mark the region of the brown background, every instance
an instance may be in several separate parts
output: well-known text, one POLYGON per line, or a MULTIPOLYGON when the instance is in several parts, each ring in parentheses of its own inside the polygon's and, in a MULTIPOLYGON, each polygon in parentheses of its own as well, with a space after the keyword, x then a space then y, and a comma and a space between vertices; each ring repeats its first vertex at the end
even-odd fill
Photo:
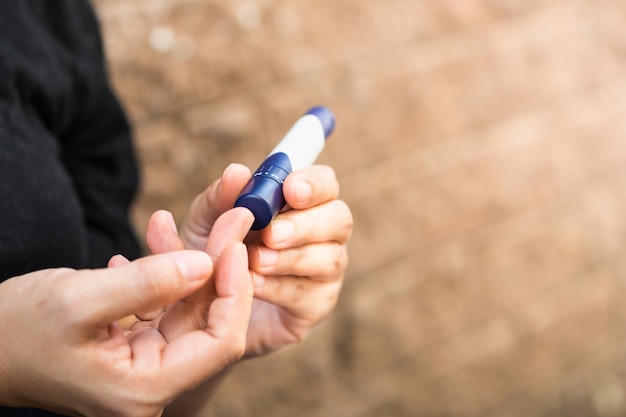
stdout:
POLYGON ((334 166, 355 220, 346 285, 338 309, 306 342, 269 357, 241 364, 225 383, 208 414, 215 416, 373 417, 378 416, 626 416, 626 261, 623 256, 626 242, 626 2, 618 0, 117 0, 98 0, 113 80, 134 122, 144 175, 144 185, 134 215, 141 231, 150 212, 164 207, 181 219, 192 197, 220 175, 226 164, 236 161, 254 168, 303 111, 318 102, 332 107, 339 123, 320 161, 334 166))

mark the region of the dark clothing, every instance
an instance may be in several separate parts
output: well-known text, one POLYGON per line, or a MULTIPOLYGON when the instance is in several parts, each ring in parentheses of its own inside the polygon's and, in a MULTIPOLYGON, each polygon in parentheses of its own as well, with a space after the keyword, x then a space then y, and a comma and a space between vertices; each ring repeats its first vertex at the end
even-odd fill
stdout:
POLYGON ((64 266, 79 268, 104 266, 111 255, 121 252, 130 257, 137 256, 139 248, 128 221, 127 211, 138 181, 128 124, 120 106, 109 88, 105 72, 98 23, 88 3, 80 0, 3 0, 0 5, 0 278, 6 278, 42 268, 64 266))
MULTIPOLYGON (((128 123, 118 102, 110 89, 106 73, 98 22, 89 3, 82 0, 1 0, 0 5, 0 281, 24 273, 51 267, 91 268, 104 266, 112 255, 120 253, 131 259, 140 255, 140 249, 129 221, 128 210, 137 187, 138 176, 128 123)), ((17 410, 0 407, 0 416, 45 416, 54 414, 33 410, 17 410)))

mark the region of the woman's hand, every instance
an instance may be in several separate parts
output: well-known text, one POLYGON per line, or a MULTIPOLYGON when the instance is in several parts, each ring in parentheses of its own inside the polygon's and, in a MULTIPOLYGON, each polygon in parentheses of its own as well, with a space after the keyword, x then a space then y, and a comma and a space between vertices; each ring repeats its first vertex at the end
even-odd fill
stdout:
MULTIPOLYGON (((35 272, 10 279, 0 285, 0 314, 3 324, 0 328, 0 404, 16 407, 37 407, 71 415, 158 416, 170 401, 216 374, 243 354, 252 298, 252 289, 245 247, 242 243, 229 243, 222 251, 218 267, 207 254, 199 251, 179 251, 143 258, 131 263, 119 259, 111 261, 118 267, 99 270, 54 269, 35 272), (175 306, 200 288, 212 288, 211 301, 207 308, 207 319, 174 335, 153 326, 139 326, 126 335, 116 320, 139 311, 151 311, 165 305, 175 306)), ((179 314, 171 320, 188 323, 189 316, 179 314)))
MULTIPOLYGON (((315 166, 291 173, 286 179, 283 190, 289 209, 284 211, 264 230, 250 234, 247 239, 250 266, 254 279, 254 299, 248 332, 245 355, 249 357, 269 353, 285 345, 299 341, 334 308, 340 292, 347 263, 347 245, 352 229, 352 215, 346 204, 338 199, 339 187, 332 168, 324 166, 315 166)), ((221 177, 195 199, 178 235, 171 214, 162 211, 154 214, 148 223, 147 244, 154 253, 164 253, 185 248, 201 249, 218 258, 222 239, 213 237, 214 229, 223 222, 220 216, 225 216, 252 174, 244 166, 233 164, 226 169, 221 177)))

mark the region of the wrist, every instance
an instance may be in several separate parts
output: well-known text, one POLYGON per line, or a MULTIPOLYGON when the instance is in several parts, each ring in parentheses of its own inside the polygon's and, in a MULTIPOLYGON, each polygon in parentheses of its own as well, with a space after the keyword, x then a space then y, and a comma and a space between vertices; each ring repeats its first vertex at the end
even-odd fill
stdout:
POLYGON ((164 409, 163 417, 172 417, 184 415, 188 417, 199 417, 207 415, 208 408, 215 393, 222 381, 232 368, 232 365, 225 368, 219 373, 207 381, 192 390, 185 393, 170 404, 164 409))
POLYGON ((15 399, 10 389, 10 384, 11 378, 6 369, 5 365, 2 361, 7 358, 3 353, 2 346, 0 342, 0 405, 13 407, 17 406, 15 399))
MULTIPOLYGON (((24 404, 18 400, 15 390, 16 380, 15 382, 15 377, 10 370, 11 366, 10 350, 7 348, 6 343, 12 339, 0 331, 0 405, 14 407, 23 406, 24 404)), ((6 286, 6 284, 0 284, 0 307, 3 303, 4 296, 2 294, 3 290, 6 286)), ((0 319, 9 316, 0 309, 0 319)))

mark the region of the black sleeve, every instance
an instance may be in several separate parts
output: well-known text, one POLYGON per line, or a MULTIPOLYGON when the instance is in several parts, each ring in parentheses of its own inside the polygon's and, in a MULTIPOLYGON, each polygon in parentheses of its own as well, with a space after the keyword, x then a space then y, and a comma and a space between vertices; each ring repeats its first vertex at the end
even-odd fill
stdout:
POLYGON ((91 67, 76 75, 75 93, 76 101, 75 114, 66 131, 61 134, 61 158, 73 181, 84 212, 84 219, 87 226, 90 252, 89 267, 98 267, 105 266, 107 261, 113 254, 121 253, 131 260, 139 255, 139 247, 130 223, 128 210, 133 200, 139 179, 131 137, 131 129, 122 109, 109 87, 101 54, 90 61, 91 67))
POLYGON ((54 27, 56 37, 64 40, 69 50, 77 56, 73 69, 73 95, 72 116, 59 133, 61 140, 61 158, 72 179, 83 208, 84 220, 87 227, 90 258, 88 267, 103 267, 113 254, 120 253, 131 259, 139 256, 139 247, 130 223, 128 210, 134 197, 138 182, 138 173, 131 138, 131 129, 123 111, 109 84, 105 66, 103 50, 99 32, 99 22, 86 1, 76 6, 76 0, 70 0, 63 11, 58 2, 45 2, 46 13, 54 27), (80 18, 61 24, 65 20, 58 17, 59 12, 66 16, 78 14, 80 18), (84 34, 78 38, 77 33, 84 34))
POLYGON ((138 183, 138 174, 128 121, 109 84, 106 70, 98 20, 88 2, 84 0, 3 0, 0 4, 0 186, 4 199, 0 204, 0 279, 37 269, 62 266, 81 268, 103 267, 112 255, 120 253, 131 259, 140 255, 140 249, 130 221, 129 211, 138 183))
MULTIPOLYGON (((104 266, 111 255, 121 253, 131 259, 140 255, 140 249, 129 218, 129 210, 138 182, 138 173, 132 144, 130 127, 122 109, 110 88, 105 67, 97 18, 86 0, 3 0, 0 4, 0 196, 0 281, 19 274, 43 268, 64 266, 78 268, 104 266)), ((0 407, 0 417, 45 417, 58 415, 42 410, 0 407)))

